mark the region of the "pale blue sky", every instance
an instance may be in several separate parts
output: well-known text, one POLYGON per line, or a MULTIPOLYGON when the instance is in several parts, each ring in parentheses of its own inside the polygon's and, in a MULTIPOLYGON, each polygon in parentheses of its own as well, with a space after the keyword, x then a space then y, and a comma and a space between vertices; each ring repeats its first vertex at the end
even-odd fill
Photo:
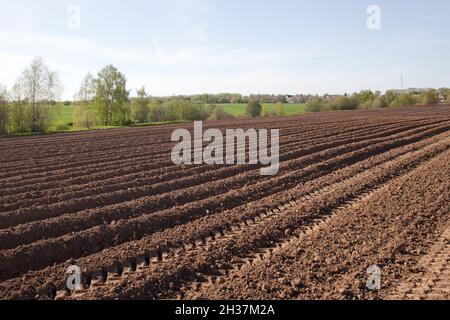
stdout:
POLYGON ((127 76, 130 90, 145 85, 152 95, 159 95, 230 92, 251 93, 340 93, 358 91, 362 89, 382 90, 400 87, 400 77, 403 72, 406 87, 437 87, 450 86, 450 18, 450 2, 445 0, 412 1, 400 0, 379 1, 371 0, 316 1, 284 0, 272 1, 250 0, 179 0, 169 1, 130 0, 126 1, 112 0, 0 0, 0 83, 10 86, 34 56, 39 55, 55 70, 59 72, 64 87, 63 98, 71 98, 85 74, 90 71, 95 73, 106 64, 113 63, 127 76), (378 5, 381 9, 381 31, 369 30, 366 26, 368 15, 366 11, 369 5, 378 5), (69 16, 66 12, 68 5, 77 5, 81 10, 80 30, 68 30, 66 23, 69 16))

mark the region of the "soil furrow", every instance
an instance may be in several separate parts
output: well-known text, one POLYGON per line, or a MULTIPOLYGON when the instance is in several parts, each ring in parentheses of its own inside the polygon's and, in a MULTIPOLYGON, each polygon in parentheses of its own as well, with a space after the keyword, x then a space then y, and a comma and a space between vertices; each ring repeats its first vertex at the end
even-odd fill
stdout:
MULTIPOLYGON (((283 210, 281 214, 268 215, 268 220, 261 223, 256 222, 236 232, 222 237, 213 235, 205 244, 203 250, 198 248, 184 252, 170 253, 152 270, 148 270, 145 265, 135 271, 127 270, 128 274, 122 275, 130 286, 123 286, 121 279, 100 279, 93 284, 87 292, 76 292, 73 298, 78 299, 90 298, 111 297, 122 299, 145 298, 165 298, 163 292, 171 291, 182 284, 184 280, 197 282, 205 280, 204 275, 219 276, 222 270, 230 269, 235 263, 239 263, 241 259, 258 253, 262 250, 273 247, 278 243, 285 242, 287 237, 292 237, 293 231, 313 220, 326 216, 333 216, 335 210, 343 211, 354 206, 356 201, 380 188, 393 179, 397 179, 416 168, 421 164, 439 154, 442 150, 433 148, 434 152, 422 151, 421 156, 407 156, 382 165, 383 169, 375 172, 365 172, 348 180, 331 191, 327 191, 309 200, 303 199, 298 203, 294 203, 294 208, 283 210), (178 271, 172 273, 173 268, 178 271)), ((153 268, 151 262, 148 268, 153 268)), ((324 221, 328 223, 329 219, 324 221)))
MULTIPOLYGON (((106 206, 99 211, 87 211, 86 214, 68 215, 56 218, 51 220, 18 226, 15 230, 5 230, 0 232, 1 245, 3 249, 9 249, 14 247, 19 244, 24 244, 39 240, 42 235, 53 236, 57 236, 103 224, 103 228, 109 228, 105 224, 126 218, 132 218, 142 212, 149 213, 152 208, 151 203, 160 210, 164 208, 168 209, 174 205, 180 205, 180 200, 186 197, 181 193, 178 200, 170 200, 176 192, 167 193, 167 198, 166 203, 156 202, 164 198, 162 194, 153 199, 149 197, 146 201, 144 208, 139 211, 132 211, 137 209, 134 202, 129 206, 124 203, 125 207, 120 210, 116 206, 112 207, 110 212, 105 211, 106 206)), ((264 181, 249 188, 244 186, 244 188, 238 197, 234 196, 236 192, 237 183, 231 178, 215 182, 208 193, 205 193, 204 186, 199 186, 197 200, 201 200, 206 198, 215 192, 221 192, 228 189, 223 183, 229 180, 235 190, 230 191, 224 195, 230 194, 234 199, 231 205, 235 206, 239 203, 237 199, 244 201, 259 194, 253 190, 264 190, 265 194, 269 192, 275 193, 278 188, 273 186, 279 184, 285 187, 286 185, 298 183, 298 181, 290 179, 285 179, 293 175, 295 171, 286 177, 282 176, 270 181, 264 181), (274 182, 281 179, 287 182, 281 183, 274 182), (265 185, 272 186, 268 191, 265 185)), ((331 163, 332 168, 337 168, 334 166, 348 164, 349 159, 345 159, 339 160, 339 153, 333 154, 329 149, 325 154, 319 154, 314 158, 301 162, 296 168, 314 163, 314 159, 319 159, 323 160, 332 156, 338 157, 331 163)), ((425 132, 420 133, 420 137, 408 136, 404 141, 414 142, 419 140, 430 133, 425 132)), ((201 212, 217 210, 217 205, 210 204, 204 210, 196 206, 197 215, 201 212)), ((314 166, 308 170, 312 173, 307 175, 308 171, 301 174, 311 177, 315 176, 317 170, 314 166)), ((189 194, 189 200, 195 199, 194 187, 186 190, 189 194)), ((374 154, 369 152, 370 149, 361 151, 358 153, 366 157, 374 154)), ((225 208, 222 204, 225 201, 218 196, 216 203, 220 205, 219 208, 225 208)), ((139 236, 143 227, 137 227, 133 237, 139 236)), ((324 174, 330 170, 319 164, 318 166, 324 174)), ((398 142, 391 142, 391 148, 397 145, 398 142)), ((248 183, 249 178, 241 180, 248 183)), ((358 154, 352 157, 358 160, 358 154)), ((127 223, 132 223, 134 219, 130 219, 127 223)), ((358 145, 353 143, 352 148, 358 145)), ((295 167, 290 166, 291 170, 295 167)), ((384 145, 389 144, 386 141, 384 145)))
MULTIPOLYGON (((140 173, 141 176, 147 176, 148 174, 155 175, 159 175, 167 172, 168 168, 164 169, 160 169, 155 171, 147 171, 151 168, 162 166, 159 164, 155 164, 152 158, 147 162, 151 163, 151 167, 142 167, 142 163, 139 167, 135 167, 132 169, 140 173)), ((50 190, 46 189, 42 190, 42 185, 39 185, 40 191, 35 196, 32 192, 22 193, 23 197, 32 202, 32 199, 38 197, 42 197, 50 191, 63 189, 65 188, 61 188, 50 190)), ((12 195, 8 197, 6 195, 4 198, 5 207, 0 209, 4 211, 7 211, 8 206, 7 202, 9 197, 13 202, 15 199, 14 205, 19 205, 21 202, 17 203, 17 198, 21 195, 15 192, 20 192, 23 188, 14 190, 8 190, 12 195)), ((316 144, 320 142, 327 141, 321 138, 317 138, 310 140, 310 143, 302 142, 303 147, 311 146, 311 144, 316 144)), ((282 151, 287 149, 291 144, 294 145, 297 139, 296 136, 293 144, 289 141, 282 141, 282 151)), ((204 165, 199 168, 195 168, 196 172, 192 174, 197 174, 200 172, 205 172, 209 167, 204 165)), ((117 188, 116 190, 125 189, 129 188, 129 185, 124 185, 123 187, 119 184, 113 182, 113 186, 117 188)), ((105 180, 100 180, 96 179, 100 186, 105 187, 105 180)), ((91 192, 94 192, 89 195, 96 194, 94 189, 92 189, 93 185, 89 186, 91 192)), ((361 130, 366 131, 368 128, 359 129, 351 132, 356 133, 361 130)), ((334 137, 345 137, 338 134, 334 133, 334 137)), ((69 192, 71 196, 76 197, 76 195, 73 195, 73 189, 69 192)), ((189 171, 184 169, 181 165, 179 171, 189 171)), ((76 186, 84 190, 85 186, 81 185, 76 186)), ((135 181, 126 181, 130 184, 135 183, 135 181)), ((170 161, 164 165, 166 166, 170 165, 170 161)), ((120 177, 118 176, 108 179, 115 179, 120 177)), ((74 179, 70 179, 72 183, 76 182, 74 179)), ((70 185, 69 187, 73 188, 75 186, 70 185)), ((92 174, 88 177, 94 177, 92 174)), ((173 172, 173 169, 169 171, 173 172)))
MULTIPOLYGON (((131 248, 150 248, 147 250, 152 251, 151 247, 153 247, 149 244, 143 245, 145 246, 132 245, 131 248)), ((199 228, 194 230, 190 230, 193 235, 197 235, 198 233, 204 229, 205 228, 200 226, 199 228)), ((119 250, 115 249, 111 252, 117 253, 115 252, 128 252, 128 250, 127 250, 122 251, 122 249, 119 250)), ((210 222, 206 223, 205 222, 205 226, 213 226, 215 225, 210 222)), ((232 217, 228 217, 223 221, 233 221, 232 217)), ((179 232, 178 234, 182 235, 189 234, 189 232, 184 231, 186 232, 179 232)), ((176 237, 168 235, 165 237, 168 239, 173 239, 176 237)), ((354 172, 350 171, 349 171, 347 177, 351 177, 354 172)), ((428 150, 429 148, 421 153, 425 154, 429 154, 428 150)), ((85 266, 91 266, 92 264, 92 260, 91 262, 86 264, 85 266)), ((369 167, 371 167, 371 161, 367 160, 369 167)), ((331 179, 323 179, 324 183, 327 183, 326 182, 331 179)), ((412 145, 412 150, 413 150, 418 147, 412 145)), ((57 272, 53 271, 52 271, 48 274, 54 274, 57 272)), ((315 189, 313 184, 313 189, 310 189, 309 190, 311 192, 315 189)), ((157 240, 156 243, 161 243, 161 240, 157 240)), ((148 257, 150 254, 148 251, 146 254, 148 257)), ((100 258, 100 261, 104 261, 104 258, 100 258)), ((241 217, 241 214, 238 214, 237 217, 241 217)), ((262 214, 261 210, 258 214, 262 214)), ((250 206, 254 209, 255 206, 250 206)), ((349 166, 348 168, 342 170, 348 170, 349 166)), ((142 259, 146 259, 144 257, 143 255, 142 259)), ((303 191, 307 190, 308 189, 304 189, 303 191)), ((268 203, 271 204, 270 200, 268 203)), ((217 225, 217 221, 215 224, 217 225)), ((176 242, 176 240, 173 241, 176 242)), ((152 246, 155 247, 155 245, 152 246)), ((294 199, 296 198, 291 198, 294 199)), ((184 227, 179 227, 182 228, 184 227)))
MULTIPOLYGON (((110 172, 114 173, 114 169, 123 167, 124 163, 131 167, 132 163, 126 163, 127 160, 117 162, 116 160, 108 158, 105 163, 101 163, 100 158, 92 168, 88 166, 84 166, 83 169, 68 173, 60 170, 54 171, 48 171, 43 168, 43 177, 33 178, 27 178, 22 174, 18 175, 14 174, 11 182, 3 181, 0 193, 3 195, 12 193, 7 189, 13 189, 16 187, 29 191, 30 189, 24 187, 31 186, 42 188, 46 186, 45 184, 52 186, 51 182, 69 180, 67 181, 73 182, 79 175, 94 174, 105 170, 105 166, 112 163, 112 167, 107 166, 107 172, 103 172, 103 174, 110 172)), ((162 167, 160 165, 167 166, 172 164, 167 158, 170 151, 170 147, 165 150, 158 153, 159 158, 153 158, 148 162, 152 166, 143 168, 145 170, 162 167), (158 163, 159 160, 163 163, 158 163)), ((150 155, 142 155, 142 153, 136 153, 140 155, 137 158, 134 154, 128 157, 133 162, 141 164, 143 160, 147 159, 153 152, 151 147, 149 144, 146 151, 150 155)), ((413 128, 412 124, 406 124, 402 126, 397 125, 383 125, 383 127, 400 129, 404 127, 407 128, 413 128)), ((298 141, 298 137, 304 137, 300 135, 295 135, 288 140, 298 141)), ((437 123, 436 121, 420 122, 424 125, 437 123)), ((369 129, 360 126, 360 127, 354 130, 355 131, 361 130, 365 131, 369 129)), ((340 134, 336 132, 332 136, 337 136, 340 134)), ((122 153, 129 154, 128 150, 122 153)), ((169 145, 169 147, 173 146, 173 143, 169 145)), ((283 137, 281 142, 284 142, 283 137)), ((420 125, 417 123, 416 127, 420 125)), ((314 137, 314 134, 310 135, 314 137)))
MULTIPOLYGON (((10 214, 1 213, 0 215, 3 219, 0 225, 2 228, 32 221, 40 220, 45 218, 56 217, 65 213, 83 210, 83 207, 80 207, 83 203, 77 205, 75 199, 72 203, 72 209, 68 209, 67 207, 57 207, 45 206, 42 208, 32 208, 28 213, 26 209, 19 210, 10 214)), ((336 142, 336 143, 320 145, 308 149, 290 152, 280 157, 281 163, 280 170, 286 169, 288 164, 292 162, 298 162, 298 159, 287 163, 283 162, 310 153, 315 151, 324 150, 328 147, 340 144, 336 142)), ((228 177, 227 172, 231 178, 234 175, 233 170, 237 170, 238 176, 242 179, 247 176, 250 179, 255 179, 259 180, 263 179, 257 174, 258 170, 254 170, 244 173, 250 168, 244 166, 231 168, 225 168, 218 172, 224 178, 228 177), (249 176, 253 174, 253 178, 249 176)), ((418 141, 419 137, 422 138, 427 136, 427 135, 439 133, 449 128, 446 127, 438 127, 440 128, 431 129, 424 131, 419 134, 419 136, 409 136, 417 131, 421 131, 427 128, 410 130, 394 136, 392 137, 407 135, 406 140, 411 139, 408 141, 418 141)), ((126 192, 118 192, 124 194, 123 198, 118 197, 117 193, 112 196, 114 203, 128 201, 138 201, 137 198, 144 200, 146 193, 142 191, 135 195, 130 191, 126 192)), ((351 143, 351 150, 356 150, 380 141, 381 138, 374 138, 376 139, 363 140, 363 142, 351 143)), ((335 149, 339 151, 339 147, 335 147, 327 150, 324 155, 319 153, 321 159, 328 159, 328 157, 340 154, 331 151, 335 149)), ((109 205, 107 198, 101 197, 99 200, 94 200, 94 204, 100 204, 104 206, 109 205)), ((292 169, 311 163, 311 161, 305 160, 307 161, 290 167, 292 169)), ((219 190, 227 190, 226 185, 222 185, 219 190)), ((147 189, 156 189, 157 185, 155 186, 147 187, 147 189)), ((359 141, 359 139, 353 139, 352 142, 359 141)), ((386 136, 386 131, 380 136, 386 136)), ((204 183, 206 182, 200 179, 200 183, 204 183)), ((232 183, 233 187, 236 187, 236 183, 232 183)), ((167 206, 174 205, 169 202, 167 206)), ((247 183, 248 183, 248 180, 241 180, 247 183)), ((162 187, 167 189, 168 187, 163 185, 162 187)), ((344 140, 344 143, 349 142, 348 140, 344 140)), ((147 199, 150 201, 154 201, 154 199, 147 199)), ((176 204, 181 204, 178 200, 176 204)), ((131 212, 129 216, 133 215, 131 212)), ((178 182, 182 185, 181 181, 178 182)), ((114 220, 113 218, 108 221, 114 220)), ((225 181, 219 181, 222 183, 225 181)), ((192 189, 188 191, 192 192, 192 189)), ((196 178, 199 179, 198 175, 196 178)))

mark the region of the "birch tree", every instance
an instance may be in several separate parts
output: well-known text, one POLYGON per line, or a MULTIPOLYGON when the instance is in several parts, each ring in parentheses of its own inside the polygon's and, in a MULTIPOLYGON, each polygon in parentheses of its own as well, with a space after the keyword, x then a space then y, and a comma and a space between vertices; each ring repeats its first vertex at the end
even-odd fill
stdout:
POLYGON ((95 80, 95 100, 98 117, 102 124, 106 126, 127 124, 130 122, 129 93, 126 88, 126 83, 127 81, 124 75, 116 68, 112 65, 108 65, 98 73, 97 77, 95 80))
POLYGON ((9 120, 9 113, 8 96, 8 92, 6 88, 2 85, 0 85, 0 135, 4 135, 8 132, 9 120))
POLYGON ((25 69, 22 74, 17 83, 19 89, 25 100, 29 103, 31 116, 31 132, 42 132, 46 130, 49 124, 50 118, 49 105, 52 100, 56 100, 59 96, 60 90, 61 89, 57 73, 50 71, 41 57, 36 57, 32 62, 29 68, 25 69))

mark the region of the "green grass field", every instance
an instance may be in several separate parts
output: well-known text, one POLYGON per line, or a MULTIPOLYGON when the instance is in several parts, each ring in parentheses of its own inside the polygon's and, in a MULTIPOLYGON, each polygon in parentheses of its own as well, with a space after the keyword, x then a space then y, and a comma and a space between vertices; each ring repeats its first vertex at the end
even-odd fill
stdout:
POLYGON ((52 119, 51 124, 49 130, 50 132, 59 131, 63 131, 72 129, 72 126, 69 125, 73 123, 73 114, 74 110, 73 106, 65 106, 61 103, 58 103, 56 106, 52 107, 52 119))
MULTIPOLYGON (((78 131, 81 129, 72 127, 73 122, 74 106, 65 106, 61 103, 58 103, 54 108, 52 117, 53 119, 48 132, 67 131, 78 131)), ((236 117, 241 117, 245 116, 245 112, 246 104, 217 104, 223 107, 226 112, 236 117)), ((305 104, 284 104, 285 115, 290 115, 301 114, 305 112, 305 104)), ((262 104, 266 107, 271 111, 275 109, 275 104, 262 104)), ((163 124, 165 123, 150 123, 146 125, 154 125, 163 124)), ((105 127, 95 127, 94 129, 101 129, 105 127)), ((172 122, 165 122, 168 123, 174 123, 172 122)))
POLYGON ((284 104, 284 108, 286 113, 286 115, 293 115, 306 113, 305 112, 306 103, 300 103, 298 104, 284 104))
MULTIPOLYGON (((245 112, 246 104, 218 104, 218 105, 223 107, 226 112, 236 117, 245 116, 245 112)), ((286 116, 287 115, 292 115, 305 113, 305 104, 284 104, 284 108, 286 116)), ((272 111, 276 108, 275 107, 276 104, 263 104, 263 106, 265 106, 270 110, 268 111, 272 111)))

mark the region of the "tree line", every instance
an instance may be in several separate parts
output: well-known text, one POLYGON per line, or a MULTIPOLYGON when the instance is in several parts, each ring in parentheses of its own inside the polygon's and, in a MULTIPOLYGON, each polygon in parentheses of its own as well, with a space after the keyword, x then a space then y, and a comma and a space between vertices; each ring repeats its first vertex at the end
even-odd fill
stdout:
MULTIPOLYGON (((94 76, 89 72, 82 82, 74 100, 74 126, 78 128, 85 128, 119 126, 126 126, 134 124, 151 122, 201 120, 212 119, 220 120, 234 117, 225 112, 223 108, 214 104, 207 104, 180 97, 175 97, 165 100, 151 98, 147 93, 144 87, 138 90, 136 98, 130 98, 130 92, 127 88, 127 80, 124 74, 112 65, 107 65, 94 76)), ((50 70, 41 57, 36 57, 29 67, 25 69, 10 90, 0 84, 0 135, 22 133, 40 133, 48 130, 52 120, 57 115, 54 107, 61 92, 61 85, 57 73, 50 70)), ((68 101, 64 105, 72 104, 68 101)))
MULTIPOLYGON (((239 94, 212 94, 158 98, 150 97, 144 86, 136 91, 136 96, 131 99, 125 75, 112 65, 107 65, 95 75, 88 73, 82 82, 74 100, 73 126, 79 128, 122 126, 159 122, 233 119, 232 115, 227 113, 219 103, 245 103, 247 117, 272 116, 281 116, 285 114, 284 105, 288 97, 283 95, 257 95, 243 96, 239 94), (263 103, 274 103, 274 107, 269 107, 263 103)), ((57 73, 50 70, 41 57, 36 57, 29 66, 20 75, 10 90, 0 84, 0 135, 19 133, 37 133, 47 131, 52 119, 55 115, 55 104, 61 93, 61 86, 57 73)), ((317 112, 331 110, 344 110, 397 107, 420 104, 431 105, 441 101, 443 97, 450 103, 449 89, 425 90, 388 91, 383 94, 366 90, 352 95, 338 96, 326 95, 320 96, 294 96, 299 99, 307 99, 305 112, 317 112)), ((69 101, 64 105, 70 105, 69 101)))
POLYGON ((103 69, 94 77, 89 73, 82 82, 75 104, 74 119, 74 125, 79 128, 91 128, 95 126, 124 126, 149 123, 203 120, 209 119, 216 120, 230 119, 234 117, 225 112, 223 108, 214 104, 206 104, 194 101, 181 97, 173 97, 169 99, 153 99, 143 87, 136 91, 136 97, 130 99, 130 93, 126 88, 126 77, 110 64, 103 69))
POLYGON ((50 71, 41 58, 35 58, 29 67, 25 69, 18 78, 10 91, 0 84, 0 134, 3 135, 8 133, 41 132, 46 131, 51 115, 50 107, 55 104, 55 101, 59 96, 61 88, 58 76, 55 72, 50 71))
POLYGON ((314 97, 307 102, 305 112, 316 112, 338 110, 373 109, 384 108, 403 107, 417 105, 427 106, 436 104, 440 102, 450 102, 450 89, 443 88, 438 90, 432 89, 427 89, 421 90, 417 89, 405 90, 389 90, 382 94, 379 92, 373 92, 369 90, 365 90, 350 96, 346 95, 330 99, 326 97, 314 97))

